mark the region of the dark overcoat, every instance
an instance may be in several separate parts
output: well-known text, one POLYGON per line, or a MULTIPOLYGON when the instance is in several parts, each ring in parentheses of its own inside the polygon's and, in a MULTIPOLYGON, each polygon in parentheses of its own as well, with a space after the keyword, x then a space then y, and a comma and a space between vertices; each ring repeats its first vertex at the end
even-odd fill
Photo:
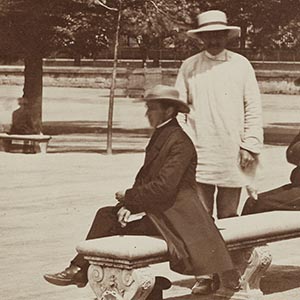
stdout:
POLYGON ((145 211, 150 219, 157 228, 167 243, 170 256, 170 265, 173 270, 183 274, 198 275, 222 272, 233 268, 230 256, 223 240, 211 217, 206 211, 197 194, 195 175, 197 160, 197 155, 193 143, 178 124, 178 120, 174 119, 160 129, 156 129, 146 149, 146 154, 144 164, 138 173, 133 187, 126 191, 124 203, 129 210, 134 213, 145 211))
POLYGON ((30 112, 26 107, 21 107, 19 108, 13 112, 12 117, 12 125, 11 127, 10 134, 32 134, 36 133, 30 112))

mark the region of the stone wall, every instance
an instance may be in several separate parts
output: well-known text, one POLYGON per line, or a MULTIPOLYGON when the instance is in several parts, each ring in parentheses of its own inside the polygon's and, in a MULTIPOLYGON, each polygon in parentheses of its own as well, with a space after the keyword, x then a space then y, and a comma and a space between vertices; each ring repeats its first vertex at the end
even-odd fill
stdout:
MULTIPOLYGON (((112 68, 84 67, 50 67, 44 66, 43 82, 44 86, 79 87, 110 89, 111 79, 112 68)), ((119 94, 130 96, 139 96, 149 87, 159 83, 173 85, 175 81, 178 69, 174 68, 151 68, 147 69, 141 68, 124 68, 118 68, 117 84, 116 86, 119 94)), ((294 81, 300 77, 300 71, 282 70, 262 70, 256 69, 256 74, 260 87, 262 93, 300 94, 300 87, 295 85, 294 81)), ((24 81, 23 72, 24 66, 0 66, 0 84, 15 85, 23 85, 24 81)))

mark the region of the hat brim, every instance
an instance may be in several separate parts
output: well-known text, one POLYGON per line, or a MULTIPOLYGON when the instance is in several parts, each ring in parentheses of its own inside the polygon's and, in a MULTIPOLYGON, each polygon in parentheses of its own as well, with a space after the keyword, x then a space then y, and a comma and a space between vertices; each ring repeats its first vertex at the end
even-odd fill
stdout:
POLYGON ((187 32, 188 35, 194 38, 198 39, 202 40, 201 39, 198 34, 199 33, 203 32, 216 31, 223 31, 227 30, 229 32, 228 34, 228 38, 231 39, 239 37, 240 35, 241 30, 240 27, 236 26, 232 26, 222 25, 216 24, 218 25, 209 25, 202 28, 193 29, 188 31, 187 32))
POLYGON ((183 100, 170 98, 145 98, 143 99, 145 102, 149 102, 153 101, 158 102, 168 101, 170 103, 174 103, 174 106, 176 106, 178 110, 178 112, 184 113, 188 113, 190 112, 190 108, 189 107, 183 100))

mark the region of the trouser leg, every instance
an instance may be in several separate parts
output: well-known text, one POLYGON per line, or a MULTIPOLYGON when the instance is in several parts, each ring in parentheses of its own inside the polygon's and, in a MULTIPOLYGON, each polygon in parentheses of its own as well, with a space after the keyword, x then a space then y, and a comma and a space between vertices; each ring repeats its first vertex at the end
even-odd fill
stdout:
POLYGON ((213 215, 214 200, 215 186, 213 185, 197 182, 197 191, 198 197, 202 202, 207 211, 210 215, 213 215))
MULTIPOLYGON (((217 208, 217 215, 218 219, 236 216, 241 192, 241 188, 229 188, 217 187, 217 194, 216 198, 217 208)), ((196 278, 197 282, 192 289, 193 293, 198 294, 207 294, 218 288, 219 284, 218 275, 216 274, 208 274, 210 275, 198 276, 196 278)), ((199 197, 205 206, 209 214, 213 215, 214 200, 214 196, 216 187, 213 185, 198 183, 197 186, 198 197, 199 197)), ((237 272, 234 270, 229 273, 234 274, 237 272)))
MULTIPOLYGON (((122 228, 119 223, 117 218, 116 211, 116 207, 105 207, 99 209, 94 219, 86 238, 87 240, 92 239, 110 236, 117 235, 160 235, 156 228, 146 216, 140 220, 128 223, 126 227, 122 228)), ((83 269, 87 269, 89 265, 88 261, 84 259, 83 255, 79 254, 71 261, 71 264, 75 265, 83 269)))
MULTIPOLYGON (((213 185, 197 182, 197 191, 198 197, 206 209, 208 213, 212 216, 213 215, 214 201, 214 196, 216 187, 213 185)), ((213 273, 208 275, 206 275, 196 276, 196 282, 192 288, 192 293, 197 294, 208 294, 212 292, 213 273)))
MULTIPOLYGON (((218 219, 233 217, 238 216, 237 211, 240 199, 241 192, 241 188, 236 188, 218 187, 218 191, 216 199, 217 205, 217 215, 218 219)), ((222 273, 219 275, 223 278, 226 278, 226 283, 223 279, 222 285, 230 289, 235 290, 239 288, 239 282, 240 274, 237 269, 233 269, 222 273)))
POLYGON ((241 192, 241 188, 218 187, 217 198, 216 196, 217 208, 217 215, 218 219, 226 218, 231 217, 238 216, 237 211, 240 199, 241 192))

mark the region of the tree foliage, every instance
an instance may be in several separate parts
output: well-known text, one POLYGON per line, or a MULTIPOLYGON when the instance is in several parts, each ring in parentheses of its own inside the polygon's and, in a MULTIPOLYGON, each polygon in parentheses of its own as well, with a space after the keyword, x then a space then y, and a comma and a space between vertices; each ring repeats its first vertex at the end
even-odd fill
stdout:
POLYGON ((282 47, 299 47, 299 41, 297 33, 297 27, 299 32, 300 12, 300 0, 254 0, 250 1, 246 0, 213 0, 211 1, 193 1, 193 12, 190 13, 195 16, 195 14, 209 9, 220 9, 227 13, 229 23, 241 27, 241 48, 245 47, 246 43, 250 47, 266 49, 282 47))
POLYGON ((91 57, 104 48, 107 48, 109 44, 109 38, 113 33, 112 25, 114 16, 108 13, 103 7, 95 6, 90 6, 87 1, 81 0, 0 0, 0 24, 1 22, 0 35, 4 42, 0 46, 0 53, 4 54, 9 53, 23 56, 30 51, 34 50, 40 53, 45 57, 54 52, 61 51, 65 51, 71 53, 77 53, 82 56, 91 57))
POLYGON ((195 47, 195 43, 185 35, 186 31, 191 28, 196 26, 196 14, 211 9, 220 9, 227 13, 230 24, 241 26, 242 32, 240 47, 248 46, 259 49, 282 48, 299 49, 300 0, 202 0, 66 0, 0 0, 0 57, 23 57, 25 62, 25 73, 24 94, 29 100, 37 126, 40 126, 42 89, 42 58, 61 51, 65 51, 77 57, 95 57, 99 51, 108 47, 114 39, 117 10, 121 1, 122 7, 121 33, 137 40, 142 50, 147 56, 147 49, 153 48, 157 49, 164 46, 186 49, 190 47, 195 47))
POLYGON ((105 9, 101 7, 93 7, 89 6, 87 1, 79 0, 0 0, 0 37, 2 42, 0 45, 0 56, 5 57, 15 56, 23 58, 25 63, 24 78, 24 96, 28 98, 29 104, 37 131, 41 130, 42 100, 42 59, 54 51, 67 48, 78 53, 80 48, 80 54, 90 55, 94 52, 107 45, 108 36, 99 24, 112 21, 105 14, 105 9))
MULTIPOLYGON (((298 31, 300 19, 300 0, 251 0, 206 0, 202 1, 194 0, 122 0, 122 10, 121 33, 136 40, 143 50, 153 48, 194 46, 193 41, 189 40, 185 34, 188 29, 196 26, 196 14, 209 9, 219 9, 226 12, 230 23, 242 27, 241 47, 249 46, 257 48, 295 48, 299 47, 298 31)), ((52 53, 67 52, 70 56, 96 57, 98 53, 110 45, 114 38, 116 12, 103 7, 104 4, 109 8, 118 8, 118 0, 0 0, 0 34, 2 41, 0 48, 0 55, 20 55, 33 50, 42 53, 44 57, 52 53)))

